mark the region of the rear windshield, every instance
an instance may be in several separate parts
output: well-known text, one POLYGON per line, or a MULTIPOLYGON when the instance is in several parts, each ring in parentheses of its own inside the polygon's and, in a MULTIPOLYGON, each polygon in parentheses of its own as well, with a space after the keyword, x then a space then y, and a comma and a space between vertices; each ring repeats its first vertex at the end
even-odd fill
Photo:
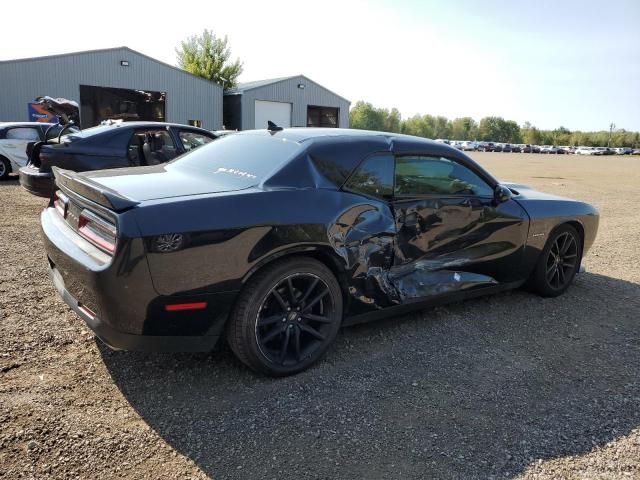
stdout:
POLYGON ((235 187, 242 188, 258 184, 268 177, 295 156, 302 148, 300 144, 280 137, 273 137, 260 134, 235 134, 220 138, 189 153, 182 156, 169 164, 166 168, 186 168, 199 171, 204 175, 210 175, 217 177, 216 181, 235 187))

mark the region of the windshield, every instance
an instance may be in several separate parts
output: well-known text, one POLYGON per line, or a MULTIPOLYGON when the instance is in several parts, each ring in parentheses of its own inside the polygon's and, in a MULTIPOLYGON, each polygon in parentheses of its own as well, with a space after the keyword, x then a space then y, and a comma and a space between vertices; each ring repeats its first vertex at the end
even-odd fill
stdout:
POLYGON ((182 156, 169 164, 166 168, 186 168, 199 171, 204 175, 210 175, 217 181, 234 188, 245 188, 260 183, 295 156, 298 151, 302 148, 300 144, 277 136, 249 134, 237 134, 223 137, 182 156))

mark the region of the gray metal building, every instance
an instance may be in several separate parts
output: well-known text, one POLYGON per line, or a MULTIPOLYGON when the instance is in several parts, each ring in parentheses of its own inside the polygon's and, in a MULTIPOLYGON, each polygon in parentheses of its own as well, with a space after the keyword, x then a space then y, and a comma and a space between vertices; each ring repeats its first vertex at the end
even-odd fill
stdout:
POLYGON ((79 102, 82 127, 92 126, 107 118, 130 120, 155 120, 187 124, 200 122, 202 127, 213 130, 222 128, 223 90, 221 86, 159 61, 126 47, 114 48, 0 62, 0 121, 29 121, 28 104, 39 96, 62 97, 79 102))
POLYGON ((349 128, 349 101, 302 75, 238 84, 237 88, 224 93, 224 128, 243 130, 267 127, 267 121, 270 120, 282 127, 332 127, 349 128))

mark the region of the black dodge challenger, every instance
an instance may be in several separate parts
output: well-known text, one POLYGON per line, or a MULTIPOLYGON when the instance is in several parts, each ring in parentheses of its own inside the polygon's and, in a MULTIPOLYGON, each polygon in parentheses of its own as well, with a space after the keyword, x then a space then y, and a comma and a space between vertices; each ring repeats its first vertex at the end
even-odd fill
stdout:
POLYGON ((320 358, 334 340, 340 327, 439 303, 450 302, 527 285, 543 296, 556 296, 568 289, 597 233, 598 212, 588 204, 537 192, 524 185, 502 184, 462 152, 441 143, 403 135, 342 129, 304 129, 249 131, 222 138, 164 165, 78 173, 54 168, 58 190, 40 217, 52 279, 61 296, 103 341, 115 349, 158 351, 208 351, 224 337, 240 360, 253 369, 271 375, 286 375, 304 370, 320 358))

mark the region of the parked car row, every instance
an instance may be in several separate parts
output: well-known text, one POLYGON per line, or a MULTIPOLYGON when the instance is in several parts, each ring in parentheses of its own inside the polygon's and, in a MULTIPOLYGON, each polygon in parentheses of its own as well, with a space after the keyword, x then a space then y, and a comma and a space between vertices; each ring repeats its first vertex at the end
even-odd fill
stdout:
POLYGON ((553 154, 571 154, 594 155, 640 155, 640 149, 633 149, 629 147, 609 148, 610 147, 565 146, 545 145, 515 144, 494 142, 474 141, 463 141, 443 139, 436 139, 436 142, 444 143, 463 151, 501 152, 512 153, 530 153, 553 154))

